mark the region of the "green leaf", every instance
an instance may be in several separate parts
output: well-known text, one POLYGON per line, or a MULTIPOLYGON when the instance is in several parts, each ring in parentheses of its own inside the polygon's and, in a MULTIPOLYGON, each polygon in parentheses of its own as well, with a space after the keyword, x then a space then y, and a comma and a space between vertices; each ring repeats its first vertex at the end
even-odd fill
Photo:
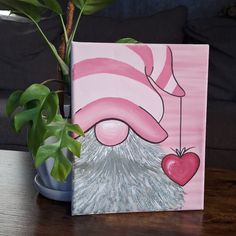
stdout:
POLYGON ((54 135, 56 131, 58 131, 62 132, 62 127, 64 130, 65 128, 67 132, 73 132, 80 136, 84 136, 84 133, 82 129, 76 124, 72 124, 61 116, 62 115, 57 114, 54 119, 49 125, 48 123, 47 130, 48 128, 48 133, 47 137, 52 136, 56 136, 58 135, 54 135))
POLYGON ((122 38, 116 41, 116 43, 141 43, 135 39, 127 37, 128 38, 122 38))
POLYGON ((37 168, 46 161, 49 157, 53 156, 56 152, 58 148, 58 144, 57 143, 55 144, 49 144, 41 146, 38 150, 37 155, 35 159, 35 167, 37 168))
POLYGON ((9 4, 10 6, 13 2, 15 5, 21 4, 24 3, 22 4, 27 4, 32 5, 38 7, 42 7, 42 4, 37 0, 1 0, 0 2, 2 2, 2 4, 7 5, 9 4))
MULTIPOLYGON (((19 2, 26 3, 39 7, 43 6, 42 5, 38 0, 16 0, 13 2, 19 2)), ((9 0, 6 1, 9 2, 9 0)))
POLYGON ((70 150, 70 152, 77 156, 78 157, 80 157, 81 144, 77 141, 69 136, 66 135, 61 141, 61 147, 65 147, 70 150))
MULTIPOLYGON (((57 50, 53 44, 49 42, 49 45, 52 51, 58 62, 62 72, 64 76, 69 75, 69 67, 62 59, 59 55, 57 51, 57 50)), ((70 81, 66 81, 64 82, 68 82, 70 81)))
POLYGON ((29 132, 29 137, 30 139, 28 143, 32 150, 33 154, 35 154, 40 145, 43 143, 44 139, 47 129, 46 125, 52 121, 56 115, 58 111, 58 107, 59 101, 58 96, 54 92, 50 92, 49 94, 42 98, 41 102, 36 107, 36 113, 34 117, 32 117, 32 126, 29 132))
POLYGON ((84 132, 83 131, 80 127, 80 126, 76 124, 72 124, 68 123, 67 125, 67 129, 72 132, 75 133, 80 136, 84 136, 84 132))
POLYGON ((33 84, 27 88, 23 93, 21 96, 20 101, 20 103, 22 106, 27 104, 28 102, 36 100, 41 100, 50 93, 50 92, 49 88, 44 85, 40 84, 33 84))
POLYGON ((5 9, 10 10, 17 14, 22 15, 23 15, 29 18, 30 17, 36 21, 37 22, 39 22, 41 18, 42 13, 46 10, 45 6, 42 5, 39 1, 35 0, 0 0, 0 8, 1 6, 5 9))
POLYGON ((49 156, 54 158, 54 163, 53 168, 51 174, 56 180, 60 181, 64 181, 69 173, 71 169, 71 164, 67 157, 66 157, 64 153, 66 149, 75 155, 75 156, 79 157, 80 155, 81 144, 76 140, 71 137, 71 131, 75 132, 82 135, 84 134, 80 127, 76 125, 69 123, 67 120, 63 119, 61 115, 56 115, 53 121, 46 126, 46 133, 43 139, 46 139, 50 137, 54 137, 56 141, 52 144, 43 144, 39 147, 35 157, 35 165, 38 166, 42 164, 49 156))
POLYGON ((41 164, 43 164, 49 157, 54 158, 54 162, 53 167, 51 171, 51 176, 52 176, 58 181, 64 181, 67 177, 70 172, 71 172, 72 164, 59 148, 59 142, 55 142, 57 143, 44 145, 39 148, 35 158, 35 165, 37 169, 41 164))
POLYGON ((40 84, 33 84, 25 90, 21 96, 20 101, 20 106, 26 106, 24 107, 29 109, 38 106, 38 110, 37 111, 42 118, 44 118, 44 121, 47 123, 51 122, 55 116, 58 110, 59 101, 58 97, 56 93, 52 92, 44 85, 40 84), (29 106, 26 105, 30 104, 29 105, 29 106))
POLYGON ((59 16, 59 14, 63 14, 60 4, 59 5, 58 1, 54 0, 43 0, 45 6, 52 11, 58 14, 59 16))
POLYGON ((6 104, 6 112, 7 116, 13 115, 12 114, 20 104, 20 98, 23 92, 24 91, 18 90, 14 92, 13 92, 9 97, 6 104))
POLYGON ((53 167, 51 171, 51 176, 53 176, 57 181, 61 181, 61 182, 65 181, 69 173, 71 172, 72 166, 71 162, 64 156, 62 152, 60 152, 57 154, 57 158, 54 160, 54 164, 53 167))
POLYGON ((14 127, 17 133, 18 132, 22 129, 22 127, 25 125, 29 123, 36 114, 37 112, 35 108, 33 109, 27 110, 17 113, 14 118, 14 127))
POLYGON ((44 102, 41 107, 40 110, 45 122, 48 124, 49 123, 53 120, 56 115, 58 111, 59 101, 58 95, 56 93, 52 92, 50 92, 44 101, 44 102))
POLYGON ((80 156, 81 144, 76 140, 71 137, 72 133, 75 133, 80 136, 84 136, 84 133, 80 127, 76 124, 72 124, 68 121, 58 114, 58 96, 55 92, 51 92, 45 85, 39 84, 33 84, 24 91, 17 91, 10 96, 7 110, 8 114, 12 114, 14 110, 18 109, 17 111, 13 116, 13 122, 15 130, 19 132, 23 126, 28 125, 28 146, 34 157, 36 167, 40 166, 42 163, 50 157, 54 158, 54 163, 51 174, 57 181, 64 181, 70 172, 72 167, 71 163, 65 155, 65 151, 68 151, 78 157, 80 156), (50 137, 54 137, 56 141, 51 144, 45 144, 45 140, 50 137))
POLYGON ((31 126, 28 127, 28 146, 30 151, 32 152, 33 156, 35 156, 39 147, 41 146, 44 141, 45 134, 47 130, 44 122, 42 119, 37 119, 37 121, 35 122, 30 122, 32 123, 31 126))
POLYGON ((34 156, 38 149, 43 142, 46 131, 47 124, 53 121, 58 111, 59 100, 58 96, 55 92, 51 92, 45 85, 39 84, 33 84, 24 91, 18 91, 14 93, 9 97, 9 101, 6 109, 8 114, 12 114, 14 110, 18 109, 16 113, 14 114, 12 119, 13 127, 17 133, 22 129, 23 125, 24 126, 28 125, 28 144, 29 148, 32 152, 34 156))
POLYGON ((88 15, 90 15, 98 11, 103 9, 115 1, 113 0, 73 0, 73 2, 77 8, 78 8, 83 11, 83 14, 88 15))

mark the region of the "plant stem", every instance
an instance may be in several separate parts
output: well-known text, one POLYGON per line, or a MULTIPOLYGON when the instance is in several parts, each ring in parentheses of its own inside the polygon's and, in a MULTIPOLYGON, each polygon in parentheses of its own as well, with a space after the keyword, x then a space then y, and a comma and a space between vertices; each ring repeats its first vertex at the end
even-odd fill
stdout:
MULTIPOLYGON (((70 0, 67 5, 66 20, 66 27, 62 16, 60 16, 63 29, 64 33, 64 35, 62 35, 61 42, 58 49, 59 56, 64 60, 65 59, 66 51, 66 45, 68 45, 68 37, 70 37, 73 25, 74 13, 75 8, 73 2, 70 0)), ((65 114, 64 109, 64 93, 59 93, 59 102, 60 112, 63 117, 64 117, 65 114)), ((67 75, 61 74, 60 68, 58 68, 58 79, 60 80, 64 80, 68 81, 68 91, 70 91, 70 79, 68 78, 62 78, 66 76, 68 77, 67 75)), ((64 90, 64 85, 62 84, 59 86, 59 90, 64 90)))
POLYGON ((65 91, 63 90, 59 90, 55 91, 56 94, 65 93, 65 91))
POLYGON ((65 84, 65 81, 57 79, 49 79, 44 81, 40 84, 44 85, 47 84, 51 82, 55 82, 65 84))
POLYGON ((77 31, 78 26, 83 12, 85 5, 84 5, 80 11, 79 15, 76 21, 75 25, 71 34, 68 41, 66 49, 66 55, 65 62, 68 63, 69 63, 70 58, 71 46, 72 46, 71 44, 74 38, 75 34, 77 31))
MULTIPOLYGON (((61 22, 61 23, 63 30, 64 35, 64 39, 67 44, 68 41, 68 37, 66 27, 64 21, 64 20, 61 14, 59 15, 61 22)), ((60 53, 59 55, 61 56, 60 53)))
MULTIPOLYGON (((65 75, 69 74, 69 69, 68 67, 59 55, 54 45, 51 43, 43 32, 40 26, 39 25, 30 15, 26 14, 26 16, 30 18, 31 20, 36 26, 40 33, 43 37, 51 50, 53 54, 57 60, 61 68, 63 74, 65 75)), ((64 81, 68 83, 70 81, 64 81)))
POLYGON ((63 20, 63 18, 61 18, 62 26, 63 26, 64 34, 61 39, 61 42, 58 51, 60 56, 63 60, 65 59, 66 49, 66 45, 67 45, 69 40, 68 38, 70 37, 73 25, 74 13, 75 8, 73 2, 71 1, 69 1, 67 7, 67 12, 66 27, 63 20))

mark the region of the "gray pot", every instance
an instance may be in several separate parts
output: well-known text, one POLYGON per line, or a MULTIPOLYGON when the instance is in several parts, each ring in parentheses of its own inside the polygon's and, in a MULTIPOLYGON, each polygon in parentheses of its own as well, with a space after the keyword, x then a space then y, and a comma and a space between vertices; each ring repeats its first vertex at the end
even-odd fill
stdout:
MULTIPOLYGON (((62 201, 71 201, 72 193, 72 173, 70 173, 65 182, 59 182, 54 179, 50 174, 51 170, 53 166, 54 160, 53 158, 50 158, 44 162, 38 169, 37 167, 37 173, 35 177, 34 182, 36 188, 39 192, 39 193, 48 198, 53 200, 62 201)), ((68 152, 63 153, 68 156, 69 159, 73 158, 71 154, 68 152)))

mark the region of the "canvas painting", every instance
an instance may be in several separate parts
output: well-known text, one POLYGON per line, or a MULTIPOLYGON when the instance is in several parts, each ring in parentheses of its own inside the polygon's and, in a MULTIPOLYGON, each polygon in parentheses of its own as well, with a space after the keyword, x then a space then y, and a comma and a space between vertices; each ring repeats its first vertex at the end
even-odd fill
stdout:
POLYGON ((82 143, 81 158, 74 158, 73 171, 73 184, 72 215, 115 213, 190 210, 204 209, 204 175, 205 153, 205 137, 207 94, 208 59, 209 49, 208 45, 181 45, 147 44, 83 43, 73 43, 72 52, 72 112, 73 122, 79 124, 85 133, 85 137, 74 137, 82 143))

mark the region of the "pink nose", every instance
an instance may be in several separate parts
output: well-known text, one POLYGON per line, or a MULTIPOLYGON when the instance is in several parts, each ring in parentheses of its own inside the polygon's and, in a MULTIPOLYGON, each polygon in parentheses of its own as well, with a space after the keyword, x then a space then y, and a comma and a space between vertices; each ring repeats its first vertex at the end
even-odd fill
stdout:
POLYGON ((99 123, 95 126, 95 130, 96 136, 99 142, 100 142, 104 145, 109 146, 113 146, 117 145, 121 143, 127 138, 129 131, 129 127, 124 122, 116 120, 106 120, 108 121, 103 121, 99 123))

